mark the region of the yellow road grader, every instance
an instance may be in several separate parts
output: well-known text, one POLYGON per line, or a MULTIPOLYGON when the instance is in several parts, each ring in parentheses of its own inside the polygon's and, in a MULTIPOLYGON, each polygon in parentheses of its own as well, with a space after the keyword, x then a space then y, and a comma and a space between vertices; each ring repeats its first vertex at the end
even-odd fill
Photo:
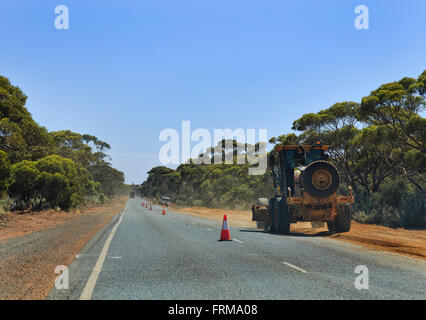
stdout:
POLYGON ((348 196, 337 195, 340 179, 338 169, 327 160, 326 152, 329 147, 318 141, 313 145, 276 145, 269 155, 269 161, 274 187, 274 197, 270 199, 260 198, 252 207, 252 220, 257 222, 257 226, 273 233, 290 234, 290 224, 300 221, 310 221, 313 227, 317 227, 327 223, 328 229, 334 232, 345 232, 350 231, 352 210, 354 199, 350 186, 348 196))

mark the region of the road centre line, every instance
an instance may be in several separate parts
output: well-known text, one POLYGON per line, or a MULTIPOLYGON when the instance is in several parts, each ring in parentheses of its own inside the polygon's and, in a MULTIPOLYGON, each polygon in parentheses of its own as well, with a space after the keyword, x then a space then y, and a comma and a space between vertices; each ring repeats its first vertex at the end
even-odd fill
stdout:
MULTIPOLYGON (((98 255, 94 254, 83 254, 79 253, 81 254, 77 254, 75 258, 79 259, 84 258, 98 257, 98 255)), ((120 259, 123 257, 119 256, 111 256, 109 255, 105 258, 112 259, 120 259)))
POLYGON ((302 272, 303 273, 307 273, 309 272, 303 269, 293 265, 287 262, 283 262, 281 263, 285 264, 290 267, 302 272))

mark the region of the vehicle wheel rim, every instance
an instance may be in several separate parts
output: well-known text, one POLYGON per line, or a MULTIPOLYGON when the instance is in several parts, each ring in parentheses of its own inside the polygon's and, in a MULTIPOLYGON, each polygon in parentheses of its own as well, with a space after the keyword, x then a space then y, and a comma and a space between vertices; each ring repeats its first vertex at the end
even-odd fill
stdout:
POLYGON ((274 226, 276 231, 278 231, 279 222, 278 221, 279 217, 277 216, 279 216, 279 212, 278 203, 274 206, 274 226))
POLYGON ((331 186, 332 182, 332 176, 328 170, 322 169, 318 169, 320 170, 315 171, 312 176, 312 184, 316 189, 321 190, 326 190, 331 186))

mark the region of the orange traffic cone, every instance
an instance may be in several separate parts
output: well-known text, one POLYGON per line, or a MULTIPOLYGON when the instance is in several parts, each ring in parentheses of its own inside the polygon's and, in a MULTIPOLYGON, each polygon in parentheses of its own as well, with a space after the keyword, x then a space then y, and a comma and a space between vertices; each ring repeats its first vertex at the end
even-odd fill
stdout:
POLYGON ((230 233, 227 220, 227 216, 225 215, 224 215, 223 222, 220 239, 219 241, 232 241, 230 234, 230 233))
POLYGON ((162 215, 166 215, 166 212, 165 207, 163 204, 162 215))

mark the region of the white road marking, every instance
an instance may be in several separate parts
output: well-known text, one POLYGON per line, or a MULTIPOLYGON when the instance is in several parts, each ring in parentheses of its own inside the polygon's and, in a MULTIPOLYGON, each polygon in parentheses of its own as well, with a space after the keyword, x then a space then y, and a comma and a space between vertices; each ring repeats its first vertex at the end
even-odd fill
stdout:
MULTIPOLYGON (((98 255, 92 254, 81 254, 81 253, 76 255, 76 258, 80 259, 81 258, 90 257, 88 258, 93 257, 95 256, 98 257, 98 255)), ((107 256, 108 259, 120 259, 123 257, 119 256, 107 256)))
POLYGON ((82 293, 81 292, 80 300, 90 300, 92 296, 98 277, 102 269, 103 264, 107 255, 111 242, 116 231, 121 222, 126 209, 129 202, 127 202, 126 206, 119 219, 110 233, 106 241, 97 261, 82 293))
POLYGON ((207 228, 207 230, 211 231, 215 231, 213 229, 207 228))
POLYGON ((287 262, 283 262, 281 263, 285 264, 290 267, 302 272, 303 273, 307 273, 309 272, 303 269, 293 265, 287 262))
POLYGON ((243 242, 237 239, 233 238, 232 240, 236 241, 240 243, 244 243, 243 242))

